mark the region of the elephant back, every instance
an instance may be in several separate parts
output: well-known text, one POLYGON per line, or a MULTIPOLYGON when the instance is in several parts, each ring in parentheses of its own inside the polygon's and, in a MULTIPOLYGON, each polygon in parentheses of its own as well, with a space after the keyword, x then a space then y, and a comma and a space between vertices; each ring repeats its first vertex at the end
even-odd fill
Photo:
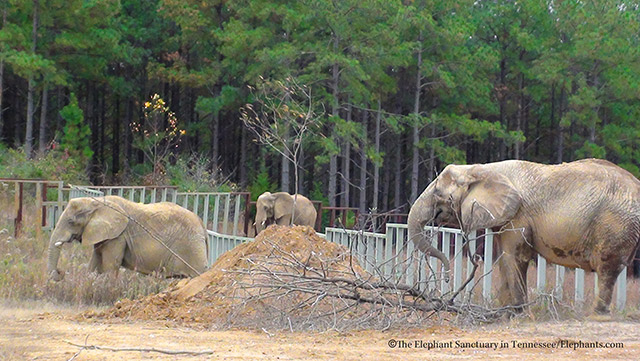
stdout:
POLYGON ((175 275, 194 276, 206 269, 206 231, 200 218, 192 212, 171 202, 162 202, 145 205, 140 205, 134 208, 130 214, 134 221, 129 229, 127 242, 130 253, 130 261, 137 267, 144 267, 149 268, 149 272, 159 269, 164 269, 167 275, 175 275), (180 258, 187 262, 191 267, 187 266, 180 258))

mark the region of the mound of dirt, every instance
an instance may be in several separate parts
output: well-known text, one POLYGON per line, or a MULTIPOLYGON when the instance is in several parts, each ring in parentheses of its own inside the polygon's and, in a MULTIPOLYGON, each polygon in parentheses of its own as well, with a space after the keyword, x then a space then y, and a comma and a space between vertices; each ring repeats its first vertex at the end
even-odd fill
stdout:
MULTIPOLYGON (((196 278, 183 280, 163 292, 136 300, 121 300, 102 313, 84 314, 85 318, 120 318, 134 320, 165 320, 195 326, 214 327, 221 324, 248 325, 241 320, 253 320, 264 316, 265 311, 283 312, 283 309, 294 310, 298 316, 311 306, 317 311, 324 298, 319 296, 313 301, 315 291, 312 282, 304 279, 300 280, 292 275, 308 274, 312 277, 339 277, 352 279, 369 277, 345 247, 319 237, 312 228, 304 226, 287 227, 274 225, 261 232, 254 241, 242 244, 221 255, 209 270, 196 278), (284 278, 293 280, 304 292, 290 292, 284 278)), ((335 305, 326 305, 327 310, 335 305)))

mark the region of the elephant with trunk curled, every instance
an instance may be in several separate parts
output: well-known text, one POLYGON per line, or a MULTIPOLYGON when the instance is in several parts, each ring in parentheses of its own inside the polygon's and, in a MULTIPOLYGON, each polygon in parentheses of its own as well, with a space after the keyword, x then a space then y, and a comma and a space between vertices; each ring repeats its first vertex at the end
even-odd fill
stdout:
POLYGON ((467 232, 483 228, 491 228, 498 232, 495 239, 503 252, 498 261, 499 270, 503 281, 497 298, 504 304, 518 306, 526 302, 526 274, 528 263, 536 253, 553 263, 572 268, 580 268, 598 273, 598 293, 595 308, 597 313, 606 313, 611 303, 612 290, 618 275, 631 260, 640 240, 640 181, 627 171, 607 161, 594 158, 556 165, 546 165, 524 161, 512 160, 486 164, 466 165, 449 165, 425 190, 411 207, 408 220, 409 236, 423 252, 441 259, 448 270, 447 256, 432 247, 423 234, 424 226, 428 224, 458 227, 467 232))
POLYGON ((75 240, 93 249, 88 270, 100 273, 116 270, 121 266, 145 274, 157 272, 166 277, 196 276, 207 268, 206 247, 207 232, 200 218, 192 212, 173 203, 165 202, 150 204, 135 203, 118 196, 107 196, 96 198, 78 198, 70 200, 57 223, 50 239, 48 258, 48 272, 54 280, 62 280, 63 274, 57 267, 62 245, 75 240))

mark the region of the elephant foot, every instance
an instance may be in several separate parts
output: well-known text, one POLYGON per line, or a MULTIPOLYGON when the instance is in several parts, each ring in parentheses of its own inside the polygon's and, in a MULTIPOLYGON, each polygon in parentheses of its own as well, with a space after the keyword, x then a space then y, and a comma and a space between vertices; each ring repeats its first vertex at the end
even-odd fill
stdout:
POLYGON ((601 322, 607 322, 612 320, 612 319, 611 315, 607 314, 593 314, 586 317, 586 319, 590 321, 601 322))
POLYGON ((609 315, 610 313, 610 311, 608 307, 604 305, 600 304, 595 307, 594 312, 599 315, 609 315))
POLYGON ((60 272, 59 270, 52 270, 50 274, 50 279, 56 282, 58 282, 64 279, 64 272, 60 272))

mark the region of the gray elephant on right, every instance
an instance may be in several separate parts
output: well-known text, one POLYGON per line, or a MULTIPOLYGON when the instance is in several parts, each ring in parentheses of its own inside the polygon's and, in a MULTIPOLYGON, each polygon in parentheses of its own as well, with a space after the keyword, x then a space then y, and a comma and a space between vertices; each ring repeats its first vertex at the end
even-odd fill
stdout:
POLYGON ((309 199, 302 195, 298 194, 295 203, 295 216, 293 210, 294 200, 294 196, 286 192, 279 192, 275 193, 265 192, 258 197, 256 204, 256 216, 255 221, 256 235, 266 228, 270 224, 287 225, 304 225, 314 227, 316 220, 317 212, 313 204, 309 199), (294 218, 292 223, 292 215, 294 218))
POLYGON ((424 235, 424 225, 431 224, 458 227, 467 232, 483 228, 492 228, 497 232, 495 240, 503 252, 498 261, 499 268, 503 281, 498 297, 503 304, 519 306, 526 302, 526 274, 529 261, 538 253, 553 263, 572 268, 580 268, 597 273, 599 294, 596 298, 596 313, 606 313, 611 302, 613 289, 617 276, 631 260, 640 240, 640 181, 627 171, 605 160, 587 159, 558 165, 548 165, 516 160, 474 165, 450 165, 429 185, 412 206, 408 218, 409 238, 425 253, 440 258, 448 269, 447 256, 432 247, 424 235))

